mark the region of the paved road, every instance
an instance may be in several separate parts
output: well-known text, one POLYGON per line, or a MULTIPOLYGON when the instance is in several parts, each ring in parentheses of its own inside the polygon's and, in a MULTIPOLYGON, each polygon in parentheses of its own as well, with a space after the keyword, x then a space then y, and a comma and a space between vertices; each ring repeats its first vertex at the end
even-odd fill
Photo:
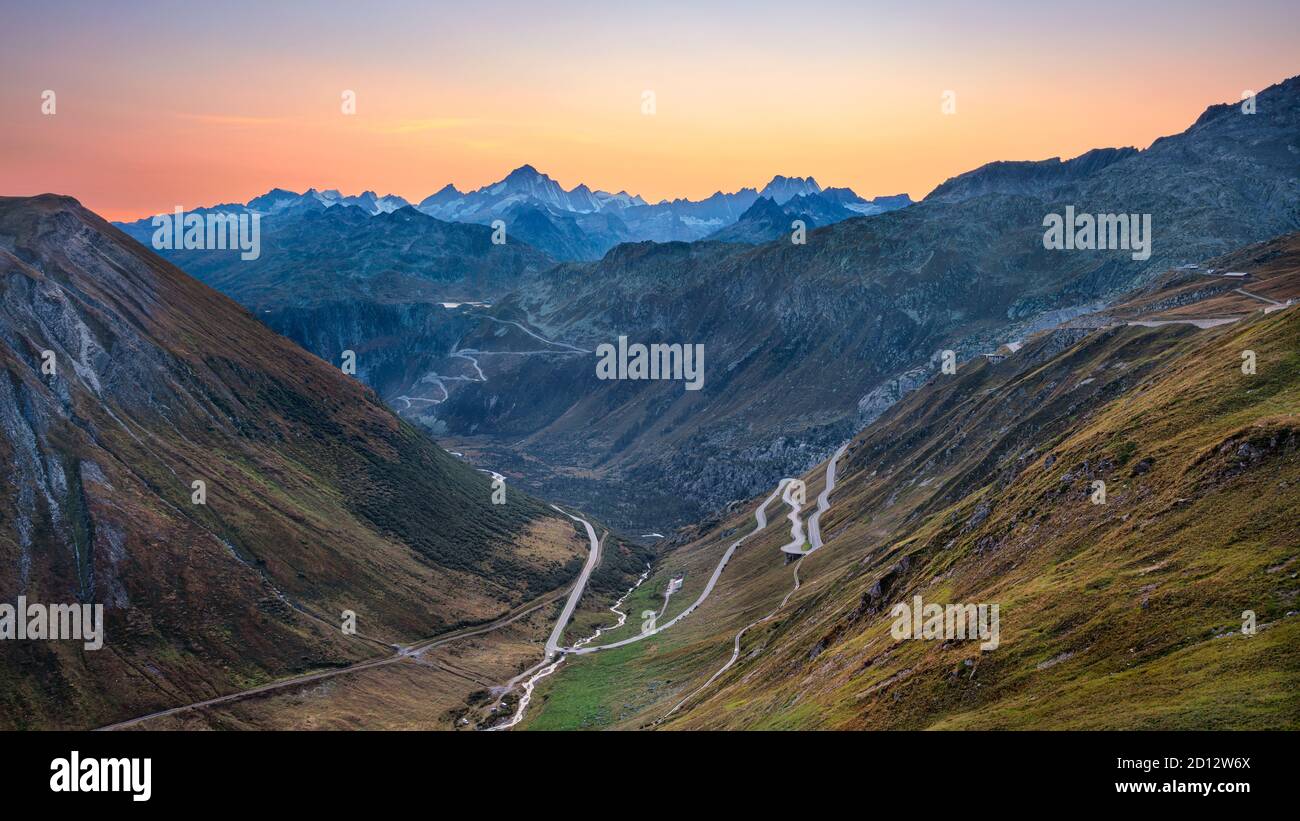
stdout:
POLYGON ((564 606, 554 628, 545 645, 545 652, 547 660, 553 658, 559 650, 559 642, 590 577, 599 559, 599 543, 592 525, 584 519, 567 513, 554 505, 550 505, 553 509, 584 525, 590 542, 590 551, 587 561, 564 606))
POLYGON ((512 623, 551 603, 554 597, 548 594, 540 600, 530 604, 524 608, 480 627, 468 628, 441 637, 425 640, 409 646, 396 648, 394 655, 365 661, 346 667, 317 672, 269 683, 235 693, 167 709, 99 728, 101 730, 116 730, 131 727, 151 719, 174 715, 191 710, 231 703, 254 696, 351 673, 404 661, 420 655, 427 651, 457 640, 495 631, 512 623))
POLYGON ((738 547, 749 538, 767 527, 766 509, 786 487, 790 480, 784 478, 779 485, 755 511, 756 526, 754 530, 732 543, 724 554, 697 600, 672 619, 658 626, 654 629, 607 645, 566 648, 565 652, 581 655, 624 646, 644 639, 672 626, 685 617, 705 601, 712 591, 725 567, 738 547))
POLYGON ((1125 323, 1131 326, 1156 327, 1178 324, 1189 324, 1202 329, 1206 329, 1239 321, 1242 317, 1222 317, 1191 319, 1145 320, 1130 320, 1125 323))
POLYGON ((802 562, 802 558, 794 563, 793 579, 794 583, 792 588, 775 609, 762 618, 745 626, 735 635, 733 645, 733 654, 727 662, 704 683, 678 702, 672 709, 656 722, 657 724, 665 720, 698 694, 706 689, 732 666, 738 660, 740 653, 740 646, 743 635, 750 629, 771 619, 787 604, 790 598, 800 587, 799 568, 802 562))
POLYGON ((1234 291, 1262 302, 1276 306, 1283 306, 1284 303, 1247 291, 1243 288, 1235 288, 1234 291))
MULTIPOLYGON (((734 637, 732 654, 729 660, 703 684, 687 695, 659 720, 656 724, 665 720, 698 694, 706 689, 729 669, 739 658, 742 637, 748 630, 773 618, 785 607, 789 600, 800 587, 799 571, 803 558, 794 563, 793 578, 793 586, 778 605, 767 615, 741 628, 734 637)), ((829 495, 834 490, 836 481, 837 463, 848 447, 847 442, 836 451, 828 462, 824 489, 818 498, 818 509, 809 519, 809 535, 812 546, 808 553, 823 546, 820 531, 820 517, 829 507, 829 495)))
POLYGON ((529 336, 547 344, 565 348, 574 353, 589 354, 593 352, 576 346, 575 346, 545 338, 521 324, 511 320, 505 320, 485 314, 475 313, 471 316, 479 317, 496 323, 510 325, 522 331, 529 336))
POLYGON ((820 529, 820 520, 822 515, 829 507, 829 495, 834 490, 838 459, 846 452, 849 443, 845 443, 832 455, 827 464, 825 486, 817 500, 817 509, 808 519, 808 549, 804 550, 805 541, 801 524, 798 520, 799 508, 786 496, 785 501, 793 507, 790 516, 792 523, 792 541, 781 548, 783 552, 796 555, 807 555, 824 546, 820 529))
POLYGON ((413 389, 417 384, 426 383, 436 385, 445 395, 438 399, 427 397, 412 396, 405 394, 394 397, 393 402, 404 402, 403 411, 410 411, 416 402, 436 405, 445 402, 450 396, 446 381, 487 383, 488 379, 481 367, 477 357, 493 355, 545 355, 558 354, 565 355, 588 354, 592 352, 577 347, 546 339, 531 331, 519 323, 507 320, 502 320, 482 314, 469 314, 503 324, 515 326, 532 337, 547 344, 563 348, 563 350, 517 351, 481 351, 471 348, 459 349, 459 341, 453 345, 452 350, 447 354, 448 358, 459 358, 470 362, 476 373, 476 377, 454 376, 444 376, 430 370, 408 389, 413 389))
POLYGON ((801 555, 805 552, 803 547, 807 542, 804 531, 801 515, 803 503, 796 497, 792 496, 798 486, 793 480, 783 479, 784 488, 782 499, 790 509, 787 517, 791 523, 791 541, 781 547, 782 552, 801 555))
MULTIPOLYGON (((591 524, 586 520, 563 511, 554 504, 551 508, 584 525, 590 542, 589 557, 562 610, 556 624, 546 642, 544 660, 512 678, 501 691, 501 698, 523 680, 523 690, 515 712, 506 722, 486 728, 490 731, 500 731, 512 728, 524 718, 537 682, 554 673, 565 657, 555 658, 560 649, 559 642, 590 577, 599 559, 600 543, 591 524)), ((626 617, 618 608, 627 597, 649 574, 649 569, 612 609, 620 615, 619 627, 623 624, 626 617)), ((595 639, 602 631, 598 629, 594 635, 576 644, 580 645, 595 639)))
POLYGON ((817 509, 809 518, 808 527, 811 546, 810 552, 820 549, 823 545, 820 527, 821 516, 829 507, 829 495, 834 490, 836 483, 837 463, 846 451, 849 443, 845 443, 833 454, 828 463, 826 473, 825 486, 817 501, 817 509))

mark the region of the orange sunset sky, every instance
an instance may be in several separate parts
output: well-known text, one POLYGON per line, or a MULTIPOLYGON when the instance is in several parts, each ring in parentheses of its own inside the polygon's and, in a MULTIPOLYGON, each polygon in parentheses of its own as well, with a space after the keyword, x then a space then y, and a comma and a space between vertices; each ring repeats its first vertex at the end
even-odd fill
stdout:
POLYGON ((494 181, 527 162, 564 184, 638 193, 650 201, 762 185, 775 174, 814 175, 822 185, 848 185, 865 197, 906 192, 918 199, 944 179, 992 160, 1073 156, 1095 146, 1137 145, 1186 128, 1209 104, 1235 100, 1299 72, 1300 16, 1291 2, 1091 4, 863 2, 745 3, 314 3, 130 4, 50 2, 6 9, 0 56, 0 194, 66 193, 110 219, 131 219, 172 209, 248 199, 275 186, 397 193, 416 203, 450 181, 464 191, 494 181), (344 89, 357 92, 356 115, 340 112, 344 89), (956 92, 956 114, 940 113, 943 91, 956 92), (42 114, 42 91, 56 93, 56 114, 42 114), (656 114, 640 113, 645 90, 655 91, 656 114))

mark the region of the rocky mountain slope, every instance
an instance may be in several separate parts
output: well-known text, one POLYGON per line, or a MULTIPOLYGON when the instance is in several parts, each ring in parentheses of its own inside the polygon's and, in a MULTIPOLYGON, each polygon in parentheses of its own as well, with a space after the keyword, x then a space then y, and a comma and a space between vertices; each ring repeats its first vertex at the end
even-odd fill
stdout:
POLYGON ((0 198, 0 462, 8 468, 0 499, 0 602, 102 603, 106 625, 103 649, 89 650, 72 641, 0 641, 0 725, 7 727, 87 727, 236 690, 279 677, 393 653, 392 646, 490 619, 573 580, 586 552, 570 521, 513 488, 503 505, 491 504, 491 479, 453 458, 387 409, 365 385, 271 332, 231 300, 182 273, 67 197, 0 198), (356 613, 356 635, 343 632, 343 611, 356 613))
POLYGON ((1092 150, 1070 160, 1062 162, 1059 157, 1041 161, 1002 161, 991 163, 948 180, 927 195, 926 200, 954 202, 986 194, 1022 194, 1042 197, 1063 186, 1086 178, 1110 165, 1136 156, 1139 152, 1134 148, 1105 148, 1092 150))
MULTIPOLYGON (((483 299, 512 289, 523 275, 544 270, 553 263, 547 256, 506 233, 503 244, 493 244, 491 227, 447 222, 426 216, 409 207, 372 215, 359 207, 316 207, 263 212, 260 221, 261 241, 260 256, 245 260, 222 249, 158 251, 165 259, 255 311, 292 306, 313 306, 331 302, 391 304, 483 299)), ((120 226, 126 233, 152 249, 153 225, 146 219, 120 226)))

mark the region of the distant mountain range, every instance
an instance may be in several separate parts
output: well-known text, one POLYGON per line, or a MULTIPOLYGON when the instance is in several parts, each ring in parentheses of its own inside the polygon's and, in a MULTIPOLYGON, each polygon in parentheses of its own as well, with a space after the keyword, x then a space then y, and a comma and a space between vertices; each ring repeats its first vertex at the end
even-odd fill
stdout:
POLYGON ((273 213, 290 209, 316 206, 327 207, 338 205, 355 206, 372 215, 391 212, 411 205, 404 198, 391 194, 380 197, 372 191, 366 191, 356 196, 346 196, 333 189, 321 191, 313 188, 301 194, 277 188, 249 201, 246 206, 252 211, 273 213))
MULTIPOLYGON (((854 216, 874 214, 903 207, 913 201, 905 194, 866 200, 847 188, 822 189, 814 178, 776 176, 762 189, 743 188, 733 193, 718 192, 702 200, 675 199, 649 205, 642 197, 622 191, 613 194, 580 184, 567 192, 553 179, 528 164, 511 171, 503 180, 463 193, 450 184, 414 205, 397 195, 378 196, 372 190, 348 197, 335 190, 310 189, 302 193, 276 188, 247 202, 209 206, 195 212, 259 213, 265 216, 300 215, 339 206, 354 207, 371 216, 387 214, 409 207, 442 221, 489 225, 501 219, 508 234, 558 260, 595 260, 619 243, 646 241, 695 241, 734 225, 762 197, 784 206, 796 198, 802 203, 789 211, 814 215, 810 224, 823 225, 854 216)), ((767 241, 762 232, 741 226, 728 241, 767 241)), ((149 218, 123 225, 132 235, 141 236, 149 226, 149 218)))
MULTIPOLYGON (((231 265, 231 255, 223 249, 158 251, 165 258, 183 265, 188 273, 258 311, 291 305, 301 306, 340 301, 384 303, 479 299, 511 289, 521 275, 550 267, 555 261, 528 245, 517 241, 494 245, 490 226, 447 222, 420 213, 409 207, 369 215, 358 207, 312 207, 303 194, 292 204, 272 193, 237 208, 269 214, 261 220, 261 248, 258 258, 231 265), (263 212, 256 206, 270 196, 276 210, 263 212)), ((147 247, 155 230, 147 219, 118 226, 147 247)), ((194 212, 201 214, 222 208, 218 207, 194 212)))
POLYGON ((258 292, 276 295, 263 320, 327 360, 364 344, 365 379, 402 412, 441 435, 472 438, 498 468, 527 479, 538 492, 635 528, 660 530, 750 495, 818 459, 923 378, 937 349, 953 349, 963 360, 1105 303, 1173 267, 1300 229, 1300 80, 1294 78, 1259 92, 1257 114, 1245 115, 1235 106, 1213 106, 1184 132, 1157 140, 1146 149, 1099 149, 1072 159, 989 164, 947 181, 918 204, 862 218, 845 218, 846 211, 902 204, 790 178, 697 202, 615 205, 612 199, 591 212, 559 211, 557 190, 532 168, 462 198, 505 203, 509 239, 489 254, 448 255, 433 238, 488 231, 487 226, 446 223, 410 208, 368 217, 358 208, 303 205, 328 231, 301 215, 295 228, 267 225, 264 261, 242 263, 237 255, 166 251, 168 258, 252 306, 262 305, 258 292), (708 359, 705 389, 686 393, 675 382, 599 382, 589 359, 555 352, 525 356, 501 353, 504 340, 521 352, 545 347, 501 336, 518 328, 586 350, 618 338, 704 344, 708 359), (1140 261, 1123 251, 1063 252, 1044 249, 1043 219, 1069 206, 1081 211, 1149 214, 1152 218, 1151 257, 1140 261), (667 240, 688 229, 695 242, 623 242, 591 262, 583 259, 634 225, 667 240), (491 307, 444 310, 433 299, 476 300, 466 273, 480 265, 491 307), (807 221, 806 245, 789 242, 790 222, 807 221), (464 350, 494 351, 471 367, 464 350), (566 243, 569 253, 538 253, 566 243))

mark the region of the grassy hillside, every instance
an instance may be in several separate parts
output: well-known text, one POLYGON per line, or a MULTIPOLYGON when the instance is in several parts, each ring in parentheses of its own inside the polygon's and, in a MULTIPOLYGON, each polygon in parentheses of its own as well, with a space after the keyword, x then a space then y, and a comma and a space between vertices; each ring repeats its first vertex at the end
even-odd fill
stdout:
POLYGON ((156 257, 67 197, 0 198, 0 462, 10 466, 0 496, 0 601, 100 603, 105 606, 105 647, 86 652, 79 642, 0 642, 0 727, 85 727, 226 693, 287 675, 392 653, 392 646, 494 618, 575 578, 587 549, 570 522, 514 489, 503 506, 492 504, 490 479, 445 453, 424 435, 395 417, 365 385, 266 329, 239 306, 156 257), (344 610, 357 616, 357 635, 341 631, 344 610), (55 352, 56 374, 42 372, 42 350, 55 352), (205 482, 205 504, 192 500, 195 480, 205 482))
MULTIPOLYGON (((1300 623, 1295 614, 1300 586, 1300 312, 1293 308, 1262 314, 1257 300, 1239 322, 1204 330, 1189 325, 1082 327, 1041 334, 1004 361, 973 360, 904 399, 852 441, 822 526, 828 545, 801 563, 802 586, 779 616, 745 633, 739 662, 659 727, 674 728, 1294 728, 1300 726, 1300 623), (892 606, 920 594, 927 603, 998 603, 1002 645, 986 653, 967 641, 896 641, 890 634, 892 606), (1257 634, 1240 633, 1246 609, 1257 614, 1257 634), (1242 351, 1255 352, 1257 373, 1242 373, 1242 351), (1092 503, 1095 480, 1106 482, 1106 504, 1092 503)), ((615 652, 574 660, 541 689, 530 727, 649 726, 723 665, 737 630, 770 611, 792 587, 791 569, 775 550, 788 536, 775 524, 740 549, 713 597, 679 627, 615 652)), ((676 552, 646 585, 682 571, 700 583, 727 544, 753 526, 753 500, 676 552)), ((1256 286, 1282 297, 1300 292, 1300 236, 1243 251, 1261 264, 1256 286)), ((820 468, 808 475, 811 500, 820 486, 820 468)))

